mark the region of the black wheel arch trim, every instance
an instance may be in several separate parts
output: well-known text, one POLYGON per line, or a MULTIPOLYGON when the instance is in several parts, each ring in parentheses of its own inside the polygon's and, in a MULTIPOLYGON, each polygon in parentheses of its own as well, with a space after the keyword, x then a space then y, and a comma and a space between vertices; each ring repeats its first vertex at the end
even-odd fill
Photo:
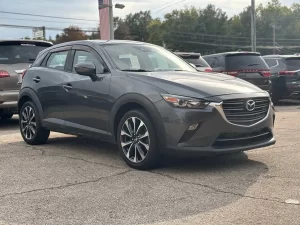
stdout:
POLYGON ((141 105, 148 113, 150 117, 154 124, 155 129, 157 133, 158 140, 161 147, 166 146, 166 142, 165 138, 166 136, 165 129, 163 124, 162 119, 158 111, 152 102, 146 97, 142 95, 133 93, 129 93, 122 96, 116 101, 111 111, 110 122, 110 129, 115 141, 116 139, 115 133, 116 135, 114 123, 115 117, 120 108, 125 105, 129 103, 133 103, 141 105))
MULTIPOLYGON (((42 106, 40 102, 36 93, 30 88, 24 88, 20 91, 18 101, 18 113, 20 110, 20 106, 19 108, 20 100, 24 97, 29 97, 33 102, 37 108, 40 118, 43 119, 43 111, 42 106)), ((43 121, 42 119, 41 121, 43 121)))

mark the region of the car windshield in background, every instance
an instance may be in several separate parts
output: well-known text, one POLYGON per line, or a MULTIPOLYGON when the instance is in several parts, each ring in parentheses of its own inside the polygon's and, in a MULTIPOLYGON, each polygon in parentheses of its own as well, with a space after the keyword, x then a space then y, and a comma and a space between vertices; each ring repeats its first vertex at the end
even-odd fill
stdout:
POLYGON ((0 64, 7 64, 28 63, 33 63, 36 58, 39 52, 50 46, 38 46, 34 44, 13 44, 15 43, 9 44, 5 44, 7 43, 1 44, 0 42, 0 64))
POLYGON ((226 56, 226 70, 231 70, 229 71, 238 70, 247 70, 256 69, 254 70, 261 69, 269 69, 267 64, 266 63, 260 55, 246 54, 233 54, 235 55, 230 55, 226 56))
POLYGON ((193 64, 197 67, 210 67, 206 61, 200 57, 194 58, 196 57, 183 57, 186 61, 193 64))
POLYGON ((158 71, 185 71, 196 72, 196 70, 191 66, 183 60, 170 52, 161 47, 143 44, 110 44, 108 45, 103 45, 104 50, 105 49, 119 69, 125 71, 136 71, 138 72, 149 71, 153 72, 158 71))
POLYGON ((298 58, 287 58, 286 61, 287 70, 289 71, 300 70, 300 57, 298 58))

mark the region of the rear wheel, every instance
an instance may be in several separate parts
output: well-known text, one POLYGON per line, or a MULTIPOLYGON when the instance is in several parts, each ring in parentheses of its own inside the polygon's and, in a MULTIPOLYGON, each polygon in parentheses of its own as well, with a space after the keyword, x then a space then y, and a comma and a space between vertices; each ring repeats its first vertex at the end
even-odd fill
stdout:
POLYGON ((20 127, 21 134, 24 140, 27 144, 34 145, 45 144, 48 139, 50 133, 51 132, 43 127, 42 128, 40 116, 34 103, 30 101, 24 104, 21 108, 19 115, 19 119, 20 127))
POLYGON ((156 132, 148 115, 144 110, 139 110, 130 111, 124 115, 119 124, 117 134, 119 151, 126 163, 133 168, 138 169, 144 170, 154 168, 159 165, 159 152, 156 132))

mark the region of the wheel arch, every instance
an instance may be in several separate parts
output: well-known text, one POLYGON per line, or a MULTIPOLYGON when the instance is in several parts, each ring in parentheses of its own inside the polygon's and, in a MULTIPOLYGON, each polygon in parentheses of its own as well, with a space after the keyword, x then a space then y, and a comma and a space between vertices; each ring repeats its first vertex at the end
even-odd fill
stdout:
MULTIPOLYGON (((32 101, 36 106, 41 119, 42 119, 43 119, 43 113, 42 106, 36 94, 32 89, 28 88, 25 88, 21 90, 19 94, 18 105, 18 112, 19 112, 24 103, 28 101, 32 101)), ((43 122, 43 120, 42 120, 42 124, 43 122)))
POLYGON ((147 98, 142 95, 138 94, 126 94, 118 99, 114 105, 111 112, 110 124, 110 128, 112 132, 114 140, 115 142, 117 138, 117 133, 118 125, 120 121, 125 114, 127 112, 134 109, 141 109, 145 110, 148 114, 155 128, 160 146, 165 146, 165 131, 161 117, 158 111, 152 102, 147 98))

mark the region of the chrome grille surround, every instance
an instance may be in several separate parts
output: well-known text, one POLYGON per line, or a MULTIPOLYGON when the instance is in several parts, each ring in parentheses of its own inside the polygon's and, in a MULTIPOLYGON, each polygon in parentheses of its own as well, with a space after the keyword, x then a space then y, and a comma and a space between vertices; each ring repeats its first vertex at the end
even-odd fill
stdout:
POLYGON ((228 121, 233 124, 245 126, 250 126, 259 122, 265 119, 268 114, 270 106, 270 99, 267 97, 258 97, 260 98, 256 98, 238 99, 224 100, 222 104, 222 108, 225 116, 228 121), (252 105, 254 101, 255 105, 253 109, 252 105))

